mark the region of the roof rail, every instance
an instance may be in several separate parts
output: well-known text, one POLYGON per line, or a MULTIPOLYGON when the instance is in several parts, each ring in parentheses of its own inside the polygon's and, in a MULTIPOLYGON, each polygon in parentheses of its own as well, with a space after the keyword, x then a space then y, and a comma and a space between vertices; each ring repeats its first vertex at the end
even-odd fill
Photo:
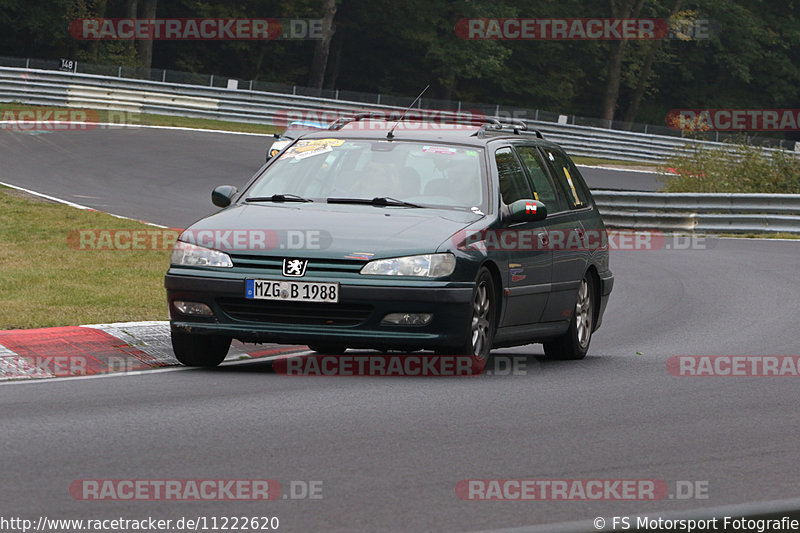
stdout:
POLYGON ((490 129, 499 132, 506 130, 512 130, 514 134, 518 135, 522 132, 528 132, 535 135, 539 138, 543 139, 544 138, 541 132, 537 129, 530 129, 525 121, 520 119, 495 118, 493 124, 488 124, 477 133, 477 135, 483 137, 490 129))
MULTIPOLYGON (((520 119, 508 119, 499 117, 477 116, 470 114, 459 114, 443 118, 445 123, 480 126, 480 130, 475 133, 476 136, 483 137, 488 130, 499 132, 506 130, 512 130, 516 135, 523 131, 533 133, 539 138, 544 138, 539 130, 531 130, 526 122, 520 119)), ((357 122, 366 119, 374 118, 386 120, 390 120, 384 112, 360 112, 349 116, 339 118, 328 127, 329 130, 336 130, 340 129, 350 122, 357 122)), ((402 121, 429 121, 433 119, 413 114, 402 117, 402 121)))
POLYGON ((336 130, 340 129, 347 124, 351 122, 356 122, 366 118, 375 118, 386 119, 386 114, 379 112, 361 112, 350 116, 341 117, 329 125, 327 129, 332 130, 336 130))

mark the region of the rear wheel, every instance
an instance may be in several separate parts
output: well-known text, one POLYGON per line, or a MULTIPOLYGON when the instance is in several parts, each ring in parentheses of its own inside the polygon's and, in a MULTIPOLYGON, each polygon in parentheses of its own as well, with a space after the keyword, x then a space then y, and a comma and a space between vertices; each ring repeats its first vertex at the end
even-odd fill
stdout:
POLYGON ((438 350, 437 353, 452 355, 469 355, 477 357, 484 361, 488 361, 496 329, 496 302, 495 285, 489 270, 483 267, 477 277, 472 299, 472 311, 469 326, 469 331, 464 341, 461 345, 450 347, 444 347, 438 350))
POLYGON ((545 354, 550 358, 564 360, 576 360, 583 359, 588 351, 594 325, 594 298, 595 294, 593 278, 588 272, 581 282, 577 296, 575 310, 568 330, 564 335, 556 339, 544 343, 545 354))
POLYGON ((217 367, 225 358, 230 348, 231 338, 217 335, 196 335, 178 332, 171 332, 171 339, 174 353, 179 362, 186 366, 199 367, 217 367))

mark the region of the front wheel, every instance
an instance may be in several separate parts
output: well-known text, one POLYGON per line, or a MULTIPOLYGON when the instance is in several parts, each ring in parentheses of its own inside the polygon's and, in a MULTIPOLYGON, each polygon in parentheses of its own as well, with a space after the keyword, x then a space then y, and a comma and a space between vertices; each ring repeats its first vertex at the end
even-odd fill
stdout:
POLYGON ((443 354, 475 356, 485 362, 488 361, 494 338, 496 327, 496 311, 497 301, 494 281, 488 269, 484 267, 480 271, 477 277, 472 299, 472 310, 468 333, 462 344, 458 346, 442 348, 436 351, 443 354))
POLYGON ((544 352, 549 358, 563 360, 579 360, 585 358, 589 346, 594 326, 594 281, 591 275, 587 273, 581 282, 577 296, 575 310, 567 332, 559 338, 544 343, 544 352))
POLYGON ((199 367, 216 367, 224 360, 228 353, 232 338, 218 335, 196 335, 172 331, 171 338, 174 353, 179 362, 186 366, 199 367))

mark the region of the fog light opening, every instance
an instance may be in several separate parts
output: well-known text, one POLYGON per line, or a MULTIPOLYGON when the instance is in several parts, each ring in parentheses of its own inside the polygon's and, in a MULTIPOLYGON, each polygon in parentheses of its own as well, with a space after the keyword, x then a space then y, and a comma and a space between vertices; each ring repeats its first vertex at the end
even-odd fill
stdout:
POLYGON ((433 317, 433 313, 390 313, 383 317, 381 324, 384 325, 419 326, 423 326, 429 324, 433 317))
POLYGON ((215 315, 211 309, 207 304, 197 302, 183 301, 177 300, 173 302, 174 308, 180 313, 185 315, 200 316, 204 316, 209 317, 215 315))

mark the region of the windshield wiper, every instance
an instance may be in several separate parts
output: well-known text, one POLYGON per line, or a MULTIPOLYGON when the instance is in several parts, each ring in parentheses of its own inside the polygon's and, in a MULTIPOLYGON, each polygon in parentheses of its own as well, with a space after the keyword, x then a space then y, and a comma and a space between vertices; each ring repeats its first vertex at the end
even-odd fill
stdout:
POLYGON ((328 198, 326 202, 334 204, 362 204, 378 206, 398 206, 418 208, 423 208, 423 206, 389 197, 376 197, 371 199, 361 198, 337 198, 328 198))
POLYGON ((271 196, 257 197, 249 197, 244 200, 247 202, 312 202, 314 201, 294 194, 275 194, 271 196))

